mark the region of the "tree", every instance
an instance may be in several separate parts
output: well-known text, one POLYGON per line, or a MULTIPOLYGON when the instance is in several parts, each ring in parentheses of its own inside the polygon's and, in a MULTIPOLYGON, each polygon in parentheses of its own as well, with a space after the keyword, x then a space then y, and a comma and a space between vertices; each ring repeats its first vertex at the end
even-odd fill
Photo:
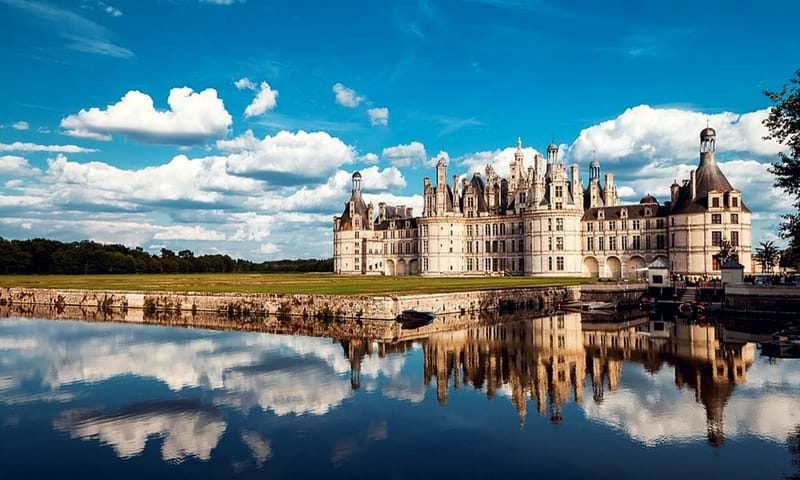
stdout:
POLYGON ((789 149, 785 152, 778 153, 779 161, 772 164, 770 171, 776 178, 774 185, 794 197, 794 204, 795 212, 784 214, 781 229, 781 236, 789 240, 789 244, 796 249, 800 249, 800 69, 790 81, 790 85, 784 85, 780 91, 765 90, 764 93, 773 103, 768 116, 763 123, 770 132, 764 139, 777 141, 789 149))
POLYGON ((778 249, 771 240, 764 242, 760 242, 759 246, 756 250, 756 258, 761 265, 763 271, 771 273, 779 258, 780 253, 778 249))

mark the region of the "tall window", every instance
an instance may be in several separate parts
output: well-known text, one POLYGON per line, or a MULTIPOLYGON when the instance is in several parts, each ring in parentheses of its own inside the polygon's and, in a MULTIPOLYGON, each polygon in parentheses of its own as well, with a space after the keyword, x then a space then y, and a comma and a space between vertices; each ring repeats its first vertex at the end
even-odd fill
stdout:
POLYGON ((557 197, 558 198, 563 196, 563 187, 561 186, 555 186, 555 197, 557 197))
POLYGON ((723 222, 721 221, 722 215, 720 214, 712 214, 711 224, 720 224, 723 222))
POLYGON ((553 224, 552 218, 548 218, 547 221, 547 230, 552 232, 553 224))
POLYGON ((738 246, 739 244, 739 232, 737 231, 734 231, 730 232, 730 242, 732 246, 738 246))
POLYGON ((553 259, 552 257, 548 257, 548 270, 553 270, 553 259))
POLYGON ((594 247, 593 237, 588 237, 587 240, 587 250, 591 251, 592 249, 593 251, 594 247))
POLYGON ((720 200, 719 197, 712 197, 712 207, 715 208, 719 208, 720 204, 720 200))
POLYGON ((635 250, 640 250, 641 248, 641 243, 640 236, 635 234, 632 238, 632 249, 635 250))
POLYGON ((598 237, 598 249, 602 251, 603 249, 604 251, 604 237, 598 237))
POLYGON ((612 230, 611 231, 615 230, 615 221, 609 221, 608 224, 608 230, 612 230))
POLYGON ((556 237, 556 249, 559 250, 563 250, 564 248, 564 238, 562 237, 556 237))
POLYGON ((622 250, 626 250, 628 249, 627 240, 627 236, 623 236, 621 239, 621 246, 622 250))
POLYGON ((633 220, 632 222, 632 226, 634 230, 640 230, 640 220, 633 220))
POLYGON ((722 240, 722 232, 720 231, 712 231, 712 246, 721 246, 722 240))
POLYGON ((662 249, 666 248, 665 245, 665 239, 664 235, 657 235, 656 238, 656 248, 658 249, 662 249))
POLYGON ((609 250, 615 250, 616 248, 616 237, 612 237, 614 236, 608 238, 608 244, 609 250))
POLYGON ((560 256, 556 257, 556 269, 559 271, 563 271, 564 269, 564 257, 560 256))
POLYGON ((553 241, 552 237, 548 237, 548 250, 552 250, 553 248, 553 241))
POLYGON ((586 230, 590 232, 593 231, 593 224, 592 222, 588 222, 586 225, 586 230))
POLYGON ((556 218, 556 230, 559 231, 563 231, 564 229, 564 219, 562 218, 556 218))
POLYGON ((730 222, 733 224, 738 224, 739 222, 739 215, 737 214, 731 214, 730 217, 730 222))
POLYGON ((738 208, 739 205, 739 201, 738 197, 732 197, 731 199, 731 203, 733 208, 738 208))

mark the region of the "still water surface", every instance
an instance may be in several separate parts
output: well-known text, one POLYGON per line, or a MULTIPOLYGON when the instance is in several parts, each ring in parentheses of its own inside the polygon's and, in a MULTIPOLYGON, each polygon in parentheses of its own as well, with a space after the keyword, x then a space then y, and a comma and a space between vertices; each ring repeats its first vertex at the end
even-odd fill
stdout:
POLYGON ((16 318, 0 319, 0 464, 3 478, 218 478, 325 479, 485 478, 526 475, 541 478, 786 478, 800 474, 800 359, 764 359, 753 342, 719 327, 641 320, 616 323, 582 322, 580 315, 570 313, 435 334, 412 342, 382 343, 366 339, 350 340, 103 323, 16 318))

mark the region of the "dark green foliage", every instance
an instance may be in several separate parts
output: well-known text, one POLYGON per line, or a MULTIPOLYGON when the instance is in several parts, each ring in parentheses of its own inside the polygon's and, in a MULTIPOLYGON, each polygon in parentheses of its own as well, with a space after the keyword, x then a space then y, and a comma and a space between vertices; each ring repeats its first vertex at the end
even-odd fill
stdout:
POLYGON ((109 245, 88 241, 65 243, 41 238, 26 240, 7 240, 0 237, 0 274, 89 274, 164 273, 216 273, 249 272, 275 273, 280 272, 331 272, 333 268, 333 259, 317 260, 284 260, 256 263, 219 254, 195 256, 190 250, 182 250, 177 254, 165 248, 161 249, 160 255, 151 254, 138 247, 131 249, 123 245, 109 245))
POLYGON ((766 242, 760 242, 759 247, 756 248, 756 253, 755 257, 761 266, 763 272, 771 273, 776 265, 780 255, 779 251, 772 241, 768 241, 766 242))
POLYGON ((800 248, 800 70, 798 70, 788 85, 784 85, 780 91, 765 90, 765 94, 773 103, 768 118, 763 122, 770 132, 765 138, 775 140, 787 147, 787 152, 778 153, 779 161, 773 164, 770 170, 776 177, 774 185, 794 197, 795 212, 783 215, 783 222, 781 226, 781 235, 789 240, 790 246, 795 249, 800 248))

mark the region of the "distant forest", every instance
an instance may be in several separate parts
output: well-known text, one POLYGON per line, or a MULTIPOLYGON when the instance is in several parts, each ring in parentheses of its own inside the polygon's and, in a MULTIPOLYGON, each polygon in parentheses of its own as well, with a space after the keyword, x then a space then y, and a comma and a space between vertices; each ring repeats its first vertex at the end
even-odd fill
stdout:
POLYGON ((233 259, 229 256, 220 254, 195 256, 191 250, 182 250, 176 253, 166 248, 161 249, 160 255, 151 254, 138 247, 131 249, 122 245, 110 245, 87 241, 67 243, 48 239, 7 240, 0 237, 0 273, 7 274, 98 274, 157 273, 221 273, 244 272, 274 273, 279 272, 333 272, 333 259, 287 260, 267 261, 260 263, 239 259, 233 259))

